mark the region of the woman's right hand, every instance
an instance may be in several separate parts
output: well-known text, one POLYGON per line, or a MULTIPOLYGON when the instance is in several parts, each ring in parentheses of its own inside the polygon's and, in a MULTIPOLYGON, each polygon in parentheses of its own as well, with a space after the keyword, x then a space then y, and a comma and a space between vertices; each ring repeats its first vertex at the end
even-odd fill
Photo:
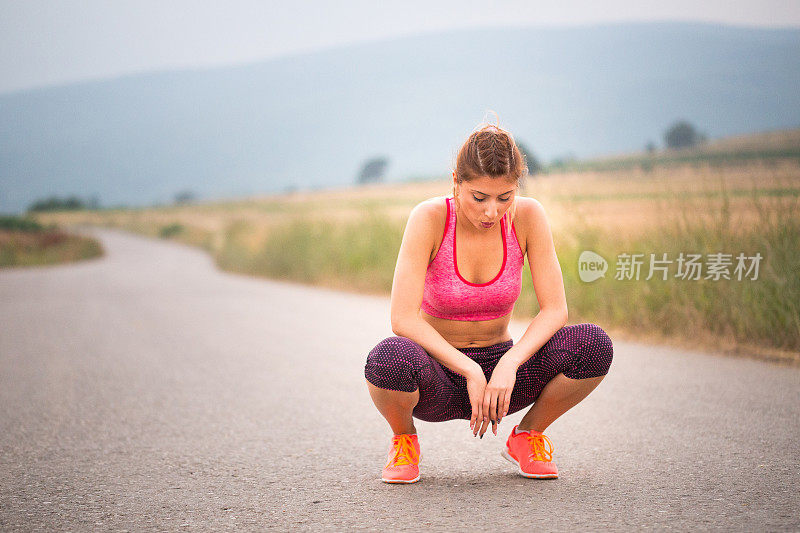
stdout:
POLYGON ((470 422, 470 428, 473 432, 473 436, 476 436, 481 426, 484 425, 484 418, 488 417, 488 413, 483 413, 482 406, 487 381, 481 367, 476 364, 472 371, 465 376, 467 386, 467 390, 472 411, 470 422))

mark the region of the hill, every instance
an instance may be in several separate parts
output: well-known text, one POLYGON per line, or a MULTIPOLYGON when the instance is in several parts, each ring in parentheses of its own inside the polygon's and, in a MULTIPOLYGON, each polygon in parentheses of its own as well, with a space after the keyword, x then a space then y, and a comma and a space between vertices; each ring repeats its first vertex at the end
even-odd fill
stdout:
POLYGON ((390 180, 446 174, 457 147, 489 108, 498 112, 502 123, 545 161, 569 153, 581 159, 640 149, 648 140, 659 142, 664 129, 675 119, 688 119, 709 137, 800 126, 800 30, 727 27, 696 23, 635 23, 559 29, 530 28, 457 31, 358 45, 229 68, 154 73, 0 96, 0 212, 20 211, 36 199, 52 194, 96 196, 103 205, 168 203, 176 192, 189 189, 205 200, 351 183, 364 159, 379 154, 390 157, 390 180))

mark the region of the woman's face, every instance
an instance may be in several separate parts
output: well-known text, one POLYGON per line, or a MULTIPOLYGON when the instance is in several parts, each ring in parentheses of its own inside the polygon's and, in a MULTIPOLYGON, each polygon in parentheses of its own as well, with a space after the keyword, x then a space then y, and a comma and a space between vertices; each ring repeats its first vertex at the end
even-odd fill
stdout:
POLYGON ((459 216, 464 218, 477 229, 487 231, 493 228, 497 225, 504 214, 511 206, 517 189, 515 182, 500 178, 492 178, 485 176, 468 181, 456 182, 454 172, 453 177, 456 188, 456 193, 459 204, 459 216))

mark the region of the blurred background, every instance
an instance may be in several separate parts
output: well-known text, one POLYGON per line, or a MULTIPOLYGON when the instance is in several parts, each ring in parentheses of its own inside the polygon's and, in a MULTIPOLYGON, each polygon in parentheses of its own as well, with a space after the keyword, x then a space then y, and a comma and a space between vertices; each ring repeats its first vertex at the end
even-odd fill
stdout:
MULTIPOLYGON (((450 174, 457 149, 491 109, 517 140, 531 168, 521 194, 538 198, 548 212, 565 281, 572 323, 593 321, 621 336, 798 362, 800 350, 800 5, 792 1, 560 2, 558 6, 527 2, 403 2, 401 6, 370 2, 84 2, 0 2, 0 267, 16 267, 102 256, 100 243, 69 231, 75 225, 109 226, 204 247, 223 269, 387 296, 406 217, 419 200, 450 193, 450 174), (674 263, 667 280, 658 275, 646 280, 649 254, 674 260, 681 254, 731 254, 730 278, 681 279, 674 263), (588 284, 578 277, 578 258, 583 250, 595 251, 610 262, 608 275, 588 284), (645 254, 641 279, 614 279, 614 260, 622 254, 645 254), (761 256, 759 271, 742 280, 735 277, 736 255, 761 256)), ((531 317, 539 310, 526 266, 523 293, 514 311, 517 318, 531 317)))

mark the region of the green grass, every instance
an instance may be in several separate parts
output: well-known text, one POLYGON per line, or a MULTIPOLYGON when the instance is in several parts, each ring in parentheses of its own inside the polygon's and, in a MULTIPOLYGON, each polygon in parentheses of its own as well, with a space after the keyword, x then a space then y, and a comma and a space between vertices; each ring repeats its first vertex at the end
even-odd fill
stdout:
POLYGON ((243 272, 338 287, 344 287, 367 292, 390 292, 395 263, 404 225, 374 212, 370 212, 362 218, 351 223, 332 224, 321 220, 298 219, 274 228, 255 254, 242 241, 242 237, 248 234, 250 229, 246 223, 236 224, 228 229, 218 260, 221 267, 243 272))
MULTIPOLYGON (((640 237, 631 238, 582 222, 576 214, 575 226, 554 235, 570 312, 570 322, 588 321, 631 332, 656 333, 688 339, 702 338, 800 352, 800 194, 792 186, 728 190, 722 182, 716 190, 603 194, 579 194, 555 196, 551 200, 569 206, 570 201, 597 202, 608 200, 658 200, 654 205, 664 207, 672 220, 677 207, 682 214, 674 223, 664 223, 640 237), (646 281, 649 253, 675 260, 681 252, 704 255, 704 279, 707 254, 716 253, 755 255, 762 254, 758 279, 683 280, 675 277, 676 263, 670 264, 670 277, 663 282, 659 276, 646 281), (578 279, 578 257, 583 250, 592 250, 610 261, 607 276, 589 284, 578 279), (617 280, 614 275, 617 256, 622 253, 645 253, 640 280, 617 280), (742 209, 752 216, 743 224, 736 209, 742 209)), ((211 216, 218 209, 236 214, 238 209, 254 209, 281 216, 248 219, 245 213, 222 224, 224 231, 202 229, 185 222, 171 222, 160 215, 158 224, 144 213, 132 212, 119 224, 131 230, 186 242, 209 250, 223 269, 367 293, 389 294, 405 221, 389 216, 389 207, 413 206, 412 198, 343 198, 312 199, 303 203, 278 199, 266 203, 242 202, 208 207, 211 216), (330 216, 342 210, 356 215, 345 222, 330 216)), ((539 311, 526 260, 522 293, 514 311, 516 319, 530 318, 539 311)), ((196 206, 193 215, 207 207, 196 206)))
MULTIPOLYGON (((710 222, 690 217, 692 206, 687 206, 687 218, 673 226, 637 239, 618 239, 597 230, 580 233, 580 246, 557 250, 561 263, 571 316, 588 317, 625 328, 640 328, 669 335, 706 332, 741 343, 759 343, 773 348, 800 351, 800 223, 795 214, 800 205, 796 196, 780 203, 765 203, 764 199, 754 198, 760 213, 759 224, 741 228, 725 204, 716 209, 710 222), (699 280, 676 279, 677 263, 670 264, 669 278, 664 282, 658 274, 647 282, 650 252, 659 260, 664 252, 674 262, 681 252, 702 254, 703 270, 699 280), (606 277, 591 283, 584 283, 578 278, 577 260, 579 253, 586 249, 594 251, 610 261, 606 277), (640 280, 614 280, 614 266, 620 253, 645 253, 640 280), (707 278, 707 254, 731 253, 730 280, 707 278), (753 273, 739 281, 735 275, 736 257, 740 252, 749 257, 761 254, 758 277, 753 281, 753 273)), ((526 303, 528 312, 535 312, 537 308, 529 291, 526 303)))
POLYGON ((183 225, 177 223, 173 223, 164 226, 160 228, 159 233, 160 238, 172 238, 184 232, 185 229, 183 225))
MULTIPOLYGON (((578 243, 571 246, 556 243, 572 320, 598 321, 610 326, 660 332, 666 335, 691 335, 695 332, 709 333, 740 342, 758 343, 775 348, 800 351, 800 220, 793 214, 800 206, 796 195, 775 198, 755 195, 751 198, 761 214, 760 224, 747 228, 738 228, 726 202, 719 208, 703 203, 704 195, 693 199, 714 216, 708 223, 691 216, 698 207, 687 203, 685 220, 641 238, 624 240, 595 228, 585 228, 577 234, 578 243), (584 250, 594 250, 609 261, 609 270, 604 278, 591 283, 582 282, 578 276, 578 256, 584 250), (645 253, 639 280, 615 280, 615 260, 620 253, 645 253), (675 262, 680 252, 702 254, 703 270, 699 280, 676 279, 677 267, 675 262), (732 253, 731 279, 706 279, 707 253, 732 253), (741 252, 747 256, 762 255, 757 279, 735 280, 735 258, 741 252), (663 252, 672 262, 666 282, 658 275, 647 281, 650 252, 660 259, 663 252)), ((344 223, 331 223, 319 220, 299 219, 274 228, 255 253, 244 242, 251 229, 245 222, 230 227, 217 260, 223 268, 308 283, 375 293, 389 293, 404 223, 394 222, 374 209, 355 221, 344 223)), ((514 311, 517 318, 530 317, 539 311, 526 260, 522 294, 514 311)))
POLYGON ((27 232, 40 232, 46 229, 44 226, 34 219, 26 217, 0 215, 0 230, 27 232))
MULTIPOLYGON (((602 322, 611 326, 660 332, 666 335, 687 334, 703 331, 734 340, 790 350, 800 350, 800 224, 792 212, 799 207, 796 195, 777 207, 763 204, 764 198, 754 197, 761 210, 761 223, 742 232, 725 206, 718 207, 711 222, 704 223, 687 216, 685 221, 638 239, 624 241, 597 229, 585 229, 579 233, 577 246, 557 246, 571 318, 602 322), (578 276, 578 257, 582 250, 594 250, 609 261, 609 270, 604 278, 591 283, 582 282, 578 276), (620 253, 645 253, 639 280, 617 280, 614 268, 620 253), (702 254, 704 266, 699 281, 676 278, 677 266, 675 262, 680 252, 702 254), (731 279, 706 279, 707 253, 732 253, 731 279), (741 252, 747 256, 762 255, 757 279, 735 280, 735 257, 741 252), (666 282, 658 275, 647 281, 650 252, 660 259, 663 252, 672 262, 666 282)), ((230 228, 218 259, 222 267, 244 272, 366 292, 389 293, 404 224, 392 221, 374 210, 352 222, 335 224, 317 220, 300 219, 275 228, 255 254, 238 241, 252 229, 243 223, 230 228)), ((515 309, 516 318, 530 317, 539 311, 526 260, 522 294, 515 309)), ((687 206, 688 216, 694 207, 687 206)))

